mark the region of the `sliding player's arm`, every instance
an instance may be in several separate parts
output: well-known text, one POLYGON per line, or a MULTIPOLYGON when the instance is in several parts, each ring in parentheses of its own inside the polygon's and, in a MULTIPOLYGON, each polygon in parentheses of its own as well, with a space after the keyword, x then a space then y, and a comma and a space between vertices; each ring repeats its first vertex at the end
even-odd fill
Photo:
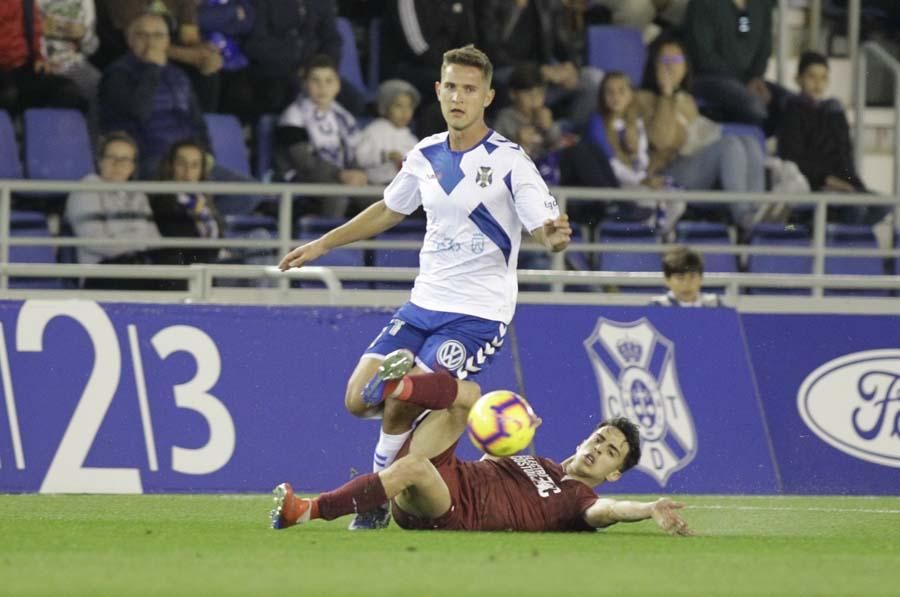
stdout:
POLYGON ((298 268, 320 257, 333 249, 361 240, 370 238, 394 226, 406 217, 404 214, 394 211, 388 207, 382 199, 368 207, 368 208, 346 223, 330 231, 319 238, 294 249, 284 256, 278 267, 283 271, 294 267, 298 268))
POLYGON ((682 509, 684 505, 665 498, 650 502, 621 501, 605 498, 599 498, 584 512, 584 517, 587 523, 596 528, 607 527, 620 522, 636 522, 649 519, 653 519, 662 530, 669 534, 676 535, 693 535, 692 531, 681 517, 678 510, 682 509))

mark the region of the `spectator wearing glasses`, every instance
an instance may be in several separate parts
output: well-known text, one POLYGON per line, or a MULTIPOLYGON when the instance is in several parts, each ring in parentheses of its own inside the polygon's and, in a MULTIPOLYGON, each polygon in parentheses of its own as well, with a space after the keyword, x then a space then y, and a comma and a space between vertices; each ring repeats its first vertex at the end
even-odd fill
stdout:
MULTIPOLYGON (((128 246, 93 246, 79 247, 77 251, 77 262, 85 264, 143 264, 156 262, 154 255, 141 241, 149 243, 160 238, 160 233, 155 223, 148 198, 144 193, 118 190, 100 192, 80 191, 70 194, 66 202, 64 218, 77 238, 87 238, 128 240, 134 243, 128 246)), ((83 182, 98 182, 123 183, 130 180, 135 171, 138 152, 137 144, 126 132, 114 132, 101 139, 98 154, 98 165, 99 175, 93 173, 86 176, 83 182)), ((130 290, 153 289, 155 284, 145 280, 87 278, 84 284, 84 288, 99 289, 121 288, 130 290)))

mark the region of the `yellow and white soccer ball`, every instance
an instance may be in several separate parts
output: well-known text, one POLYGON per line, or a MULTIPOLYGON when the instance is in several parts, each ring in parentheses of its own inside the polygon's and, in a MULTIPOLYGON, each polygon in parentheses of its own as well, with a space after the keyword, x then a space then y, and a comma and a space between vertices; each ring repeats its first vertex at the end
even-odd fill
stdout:
POLYGON ((468 435, 475 446, 488 454, 501 457, 512 455, 524 449, 530 444, 541 421, 524 398, 513 392, 505 390, 497 390, 483 395, 470 410, 468 417, 468 435))

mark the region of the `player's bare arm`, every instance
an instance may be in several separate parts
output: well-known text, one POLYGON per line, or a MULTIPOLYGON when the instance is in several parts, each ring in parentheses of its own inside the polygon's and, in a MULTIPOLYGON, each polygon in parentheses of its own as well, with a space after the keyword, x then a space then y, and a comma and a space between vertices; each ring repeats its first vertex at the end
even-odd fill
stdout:
POLYGON ((554 252, 558 252, 563 250, 568 246, 571 239, 572 229, 567 215, 563 214, 555 219, 547 219, 541 227, 530 231, 532 237, 542 244, 548 249, 554 252))
POLYGON ((604 528, 620 522, 636 522, 649 519, 653 519, 662 530, 671 535, 689 536, 694 534, 687 524, 681 517, 679 511, 684 505, 666 498, 661 498, 653 502, 622 501, 605 498, 598 498, 596 502, 583 514, 587 523, 596 528, 604 528))
POLYGON ((379 200, 348 222, 330 231, 319 238, 303 245, 297 247, 284 256, 279 264, 279 270, 284 271, 294 267, 298 268, 319 258, 331 250, 357 241, 370 238, 394 226, 406 217, 405 215, 392 210, 386 206, 383 200, 379 200))

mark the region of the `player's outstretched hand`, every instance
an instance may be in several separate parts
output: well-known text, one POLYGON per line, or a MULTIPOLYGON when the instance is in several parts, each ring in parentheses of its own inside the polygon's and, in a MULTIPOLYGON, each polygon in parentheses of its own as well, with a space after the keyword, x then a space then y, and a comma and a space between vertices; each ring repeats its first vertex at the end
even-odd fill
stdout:
POLYGON ((687 524, 682 518, 678 510, 684 508, 684 504, 679 503, 666 498, 662 498, 653 503, 652 509, 652 518, 662 530, 669 534, 673 535, 690 536, 695 534, 693 530, 689 528, 687 524))
POLYGON ((327 251, 318 239, 297 247, 283 257, 278 266, 281 271, 286 271, 291 268, 299 268, 308 263, 324 255, 327 251))
POLYGON ((561 214, 558 218, 545 220, 543 224, 543 230, 545 241, 549 247, 555 251, 559 251, 565 248, 569 243, 571 239, 572 231, 567 214, 561 214))

